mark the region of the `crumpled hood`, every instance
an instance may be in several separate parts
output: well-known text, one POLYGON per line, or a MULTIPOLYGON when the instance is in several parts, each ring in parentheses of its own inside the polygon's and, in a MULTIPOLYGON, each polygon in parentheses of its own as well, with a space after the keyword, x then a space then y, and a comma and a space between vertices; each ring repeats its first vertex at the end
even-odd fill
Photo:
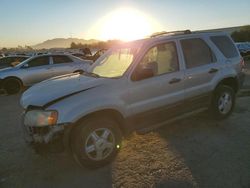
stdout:
POLYGON ((39 83, 33 86, 23 93, 20 103, 21 103, 22 107, 26 109, 29 105, 35 106, 39 106, 41 107, 51 102, 52 101, 57 100, 66 96, 86 90, 101 85, 105 79, 101 78, 97 78, 89 77, 78 74, 68 74, 66 75, 60 76, 49 79, 39 83))

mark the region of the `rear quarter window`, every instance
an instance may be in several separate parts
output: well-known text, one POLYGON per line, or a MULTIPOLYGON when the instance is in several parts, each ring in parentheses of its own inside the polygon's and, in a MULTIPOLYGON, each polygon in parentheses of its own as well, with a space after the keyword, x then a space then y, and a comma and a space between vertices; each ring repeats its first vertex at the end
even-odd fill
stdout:
POLYGON ((237 57, 239 56, 236 48, 232 41, 231 41, 229 37, 225 36, 213 36, 209 38, 211 39, 212 43, 213 42, 226 58, 232 58, 237 57))

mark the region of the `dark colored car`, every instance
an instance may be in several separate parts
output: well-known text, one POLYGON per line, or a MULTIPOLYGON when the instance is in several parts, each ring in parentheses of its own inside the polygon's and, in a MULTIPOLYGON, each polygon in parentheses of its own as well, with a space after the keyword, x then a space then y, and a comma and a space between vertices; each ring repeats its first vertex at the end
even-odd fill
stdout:
POLYGON ((29 56, 19 55, 17 56, 8 56, 0 58, 0 69, 3 68, 14 66, 29 58, 29 56))

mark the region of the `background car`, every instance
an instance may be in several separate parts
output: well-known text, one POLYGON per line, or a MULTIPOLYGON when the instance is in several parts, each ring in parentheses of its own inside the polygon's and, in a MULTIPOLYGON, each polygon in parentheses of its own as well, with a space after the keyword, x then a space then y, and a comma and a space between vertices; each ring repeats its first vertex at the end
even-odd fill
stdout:
POLYGON ((242 56, 242 57, 249 56, 250 54, 250 42, 243 42, 239 43, 236 43, 236 45, 242 56))
POLYGON ((97 51, 96 51, 94 55, 91 54, 77 53, 70 54, 72 55, 80 58, 84 60, 90 60, 94 62, 103 54, 107 51, 106 49, 102 49, 97 51))
POLYGON ((85 70, 91 65, 91 61, 82 60, 79 58, 70 55, 54 54, 46 54, 48 55, 43 55, 32 57, 17 65, 16 66, 7 68, 0 70, 0 88, 2 88, 9 94, 18 93, 23 87, 30 86, 46 79, 64 74, 79 72, 83 72, 85 70))
POLYGON ((15 55, 17 56, 8 56, 0 58, 0 69, 3 68, 14 66, 29 58, 29 56, 19 55, 15 55))

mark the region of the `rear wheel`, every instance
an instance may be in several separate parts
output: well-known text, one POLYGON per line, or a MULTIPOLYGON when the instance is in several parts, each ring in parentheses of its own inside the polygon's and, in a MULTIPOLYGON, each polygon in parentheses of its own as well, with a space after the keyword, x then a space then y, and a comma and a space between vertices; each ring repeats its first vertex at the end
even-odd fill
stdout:
POLYGON ((3 86, 6 92, 11 95, 11 94, 15 94, 20 92, 22 88, 22 84, 21 81, 15 78, 7 78, 9 79, 5 80, 3 86))
POLYGON ((106 118, 94 117, 85 120, 80 123, 80 125, 75 128, 73 132, 71 145, 74 157, 77 162, 81 165, 89 167, 99 167, 107 164, 113 160, 117 153, 120 147, 121 139, 121 133, 116 122, 111 119, 106 118))
POLYGON ((222 85, 218 87, 215 92, 214 95, 212 102, 212 106, 211 110, 213 114, 216 119, 223 119, 227 117, 232 113, 235 103, 235 94, 234 90, 230 87, 228 86, 222 85))

